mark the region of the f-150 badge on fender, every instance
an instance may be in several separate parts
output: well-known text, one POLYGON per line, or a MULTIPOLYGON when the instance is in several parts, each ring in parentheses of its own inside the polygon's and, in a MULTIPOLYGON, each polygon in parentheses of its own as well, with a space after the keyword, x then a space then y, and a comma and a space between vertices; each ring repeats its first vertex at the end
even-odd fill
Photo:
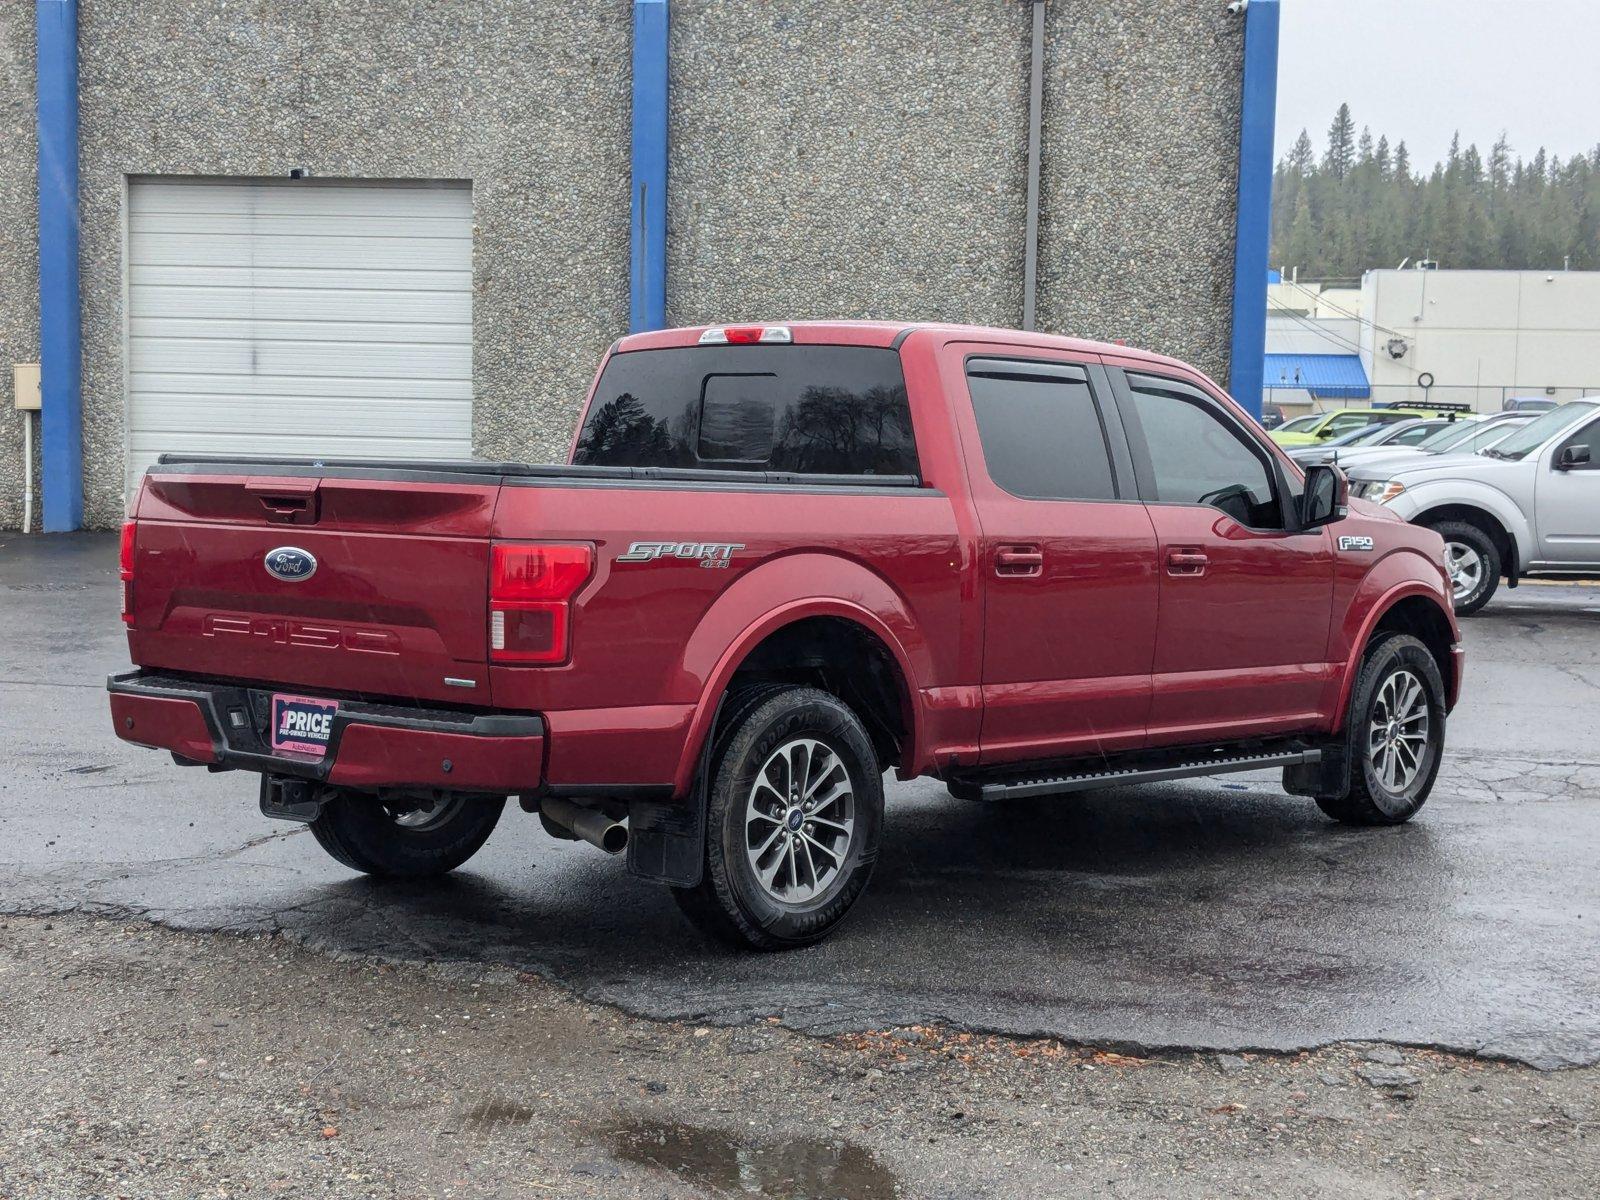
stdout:
POLYGON ((1367 536, 1340 536, 1338 542, 1340 551, 1371 551, 1375 548, 1373 538, 1367 536))
POLYGON ((678 542, 637 541, 630 544, 627 552, 617 557, 616 562, 621 563, 647 562, 665 558, 674 558, 684 560, 697 560, 702 568, 720 569, 728 567, 734 551, 746 548, 740 543, 678 542))

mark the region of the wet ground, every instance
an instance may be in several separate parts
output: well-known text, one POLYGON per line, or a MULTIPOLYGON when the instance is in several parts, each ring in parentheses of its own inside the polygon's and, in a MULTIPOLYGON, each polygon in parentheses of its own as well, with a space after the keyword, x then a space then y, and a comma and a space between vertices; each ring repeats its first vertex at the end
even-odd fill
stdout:
POLYGON ((776 1200, 966 1200, 1031 1197, 1197 1200, 1238 1196, 1335 1200, 1592 1197, 1600 1169, 1600 1066, 1547 1073, 1514 1064, 1368 1043, 1294 1055, 1128 1054, 924 1026, 811 1038, 766 1022, 732 1028, 644 1020, 577 1000, 569 990, 502 967, 341 961, 276 938, 171 933, 138 921, 0 917, 0 1195, 9 1200, 261 1196, 481 1200, 545 1197, 651 1200, 760 1195, 776 1200))
MULTIPOLYGON (((639 883, 593 849, 546 838, 535 821, 511 809, 483 852, 453 878, 425 884, 382 884, 355 877, 325 857, 305 831, 258 816, 253 777, 188 771, 112 737, 102 678, 127 662, 116 611, 115 542, 107 538, 18 539, 0 539, 0 704, 7 741, 0 749, 0 911, 140 916, 180 930, 286 934, 312 948, 402 960, 503 964, 642 1015, 741 1028, 775 1017, 794 1029, 830 1034, 932 1022, 1135 1051, 1172 1047, 1293 1050, 1346 1041, 1381 1041, 1511 1058, 1547 1068, 1600 1061, 1600 586, 1524 585, 1465 623, 1469 660, 1465 699, 1451 723, 1448 757, 1433 797, 1417 821, 1395 830, 1354 831, 1328 823, 1310 803, 1285 798, 1270 775, 1115 790, 1058 800, 985 807, 951 799, 933 782, 893 786, 879 874, 850 924, 824 946, 780 956, 741 956, 700 941, 661 888, 639 883)), ((675 1136, 661 1129, 616 1153, 677 1155, 675 1136)))

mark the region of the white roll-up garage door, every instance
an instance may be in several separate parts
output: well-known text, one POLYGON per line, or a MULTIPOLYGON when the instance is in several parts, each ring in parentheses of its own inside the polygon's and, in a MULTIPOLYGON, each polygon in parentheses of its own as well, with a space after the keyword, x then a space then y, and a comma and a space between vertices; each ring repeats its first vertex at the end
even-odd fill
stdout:
POLYGON ((127 394, 129 488, 160 452, 245 453, 367 458, 466 458, 471 449, 472 204, 468 185, 158 178, 130 180, 128 221, 127 394))

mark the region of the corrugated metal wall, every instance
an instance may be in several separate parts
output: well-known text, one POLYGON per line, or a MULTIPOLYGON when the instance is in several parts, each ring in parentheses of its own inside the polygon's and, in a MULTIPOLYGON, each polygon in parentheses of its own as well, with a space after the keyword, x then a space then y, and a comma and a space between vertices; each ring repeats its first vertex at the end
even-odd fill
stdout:
POLYGON ((130 181, 128 212, 128 477, 130 490, 158 453, 169 451, 305 454, 344 457, 468 457, 472 450, 472 197, 468 185, 135 178, 130 181))

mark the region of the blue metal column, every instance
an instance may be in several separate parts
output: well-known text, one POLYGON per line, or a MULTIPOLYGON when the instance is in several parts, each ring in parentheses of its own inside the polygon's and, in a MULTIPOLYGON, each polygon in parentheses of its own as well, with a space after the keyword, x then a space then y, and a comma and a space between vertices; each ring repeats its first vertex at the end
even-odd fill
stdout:
POLYGON ((1229 392, 1243 406, 1258 417, 1261 411, 1265 344, 1268 267, 1280 11, 1279 0, 1250 0, 1245 11, 1245 37, 1229 392))
POLYGON ((632 72, 632 198, 630 276, 630 332, 662 328, 665 324, 665 255, 668 115, 668 0, 635 0, 632 72))
POLYGON ((81 431, 78 185, 77 0, 36 0, 37 62, 36 102, 37 108, 39 222, 39 306, 42 384, 41 439, 43 529, 47 532, 71 531, 81 526, 83 514, 81 431))

